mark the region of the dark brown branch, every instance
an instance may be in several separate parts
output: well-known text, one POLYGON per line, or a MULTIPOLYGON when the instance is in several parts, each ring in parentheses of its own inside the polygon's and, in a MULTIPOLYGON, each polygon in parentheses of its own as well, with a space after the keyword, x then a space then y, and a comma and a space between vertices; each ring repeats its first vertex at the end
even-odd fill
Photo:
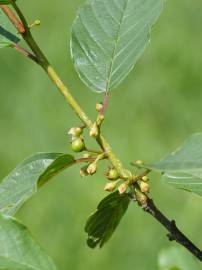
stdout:
POLYGON ((170 241, 175 241, 186 248, 189 251, 197 258, 201 261, 202 261, 202 251, 197 247, 180 231, 176 225, 175 221, 173 220, 170 221, 155 205, 153 201, 149 198, 148 197, 147 202, 143 207, 144 211, 145 211, 151 215, 169 231, 168 235, 167 235, 170 241))

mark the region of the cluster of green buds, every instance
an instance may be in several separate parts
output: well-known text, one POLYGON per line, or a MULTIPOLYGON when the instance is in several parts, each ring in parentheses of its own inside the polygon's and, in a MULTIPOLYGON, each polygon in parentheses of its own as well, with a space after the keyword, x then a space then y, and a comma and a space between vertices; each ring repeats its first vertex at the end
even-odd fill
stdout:
POLYGON ((83 152, 81 151, 85 150, 85 145, 83 137, 81 136, 83 132, 83 129, 80 127, 74 127, 70 129, 68 133, 71 137, 71 145, 72 151, 77 152, 83 152))
POLYGON ((99 131, 102 123, 104 119, 103 110, 103 104, 101 103, 97 103, 96 106, 96 110, 98 113, 98 114, 97 118, 95 122, 90 130, 90 133, 89 133, 91 137, 95 137, 95 138, 99 135, 99 131))
POLYGON ((110 182, 107 183, 104 188, 105 191, 111 192, 115 190, 119 181, 118 178, 119 180, 119 175, 118 171, 114 168, 108 168, 105 173, 105 175, 110 182))
POLYGON ((123 182, 123 183, 119 184, 120 182, 121 181, 120 176, 118 172, 115 168, 109 168, 106 172, 105 174, 108 180, 111 180, 105 186, 104 190, 110 192, 114 191, 118 185, 118 189, 119 193, 122 194, 126 192, 128 188, 129 184, 129 182, 127 181, 123 182))

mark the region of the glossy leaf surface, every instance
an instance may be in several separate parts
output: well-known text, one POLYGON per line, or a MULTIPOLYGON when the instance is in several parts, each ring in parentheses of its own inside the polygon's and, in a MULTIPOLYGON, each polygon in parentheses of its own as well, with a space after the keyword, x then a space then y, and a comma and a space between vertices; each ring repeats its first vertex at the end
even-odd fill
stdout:
POLYGON ((118 85, 126 77, 142 54, 150 38, 150 31, 152 26, 160 15, 163 6, 164 0, 104 0, 90 0, 80 9, 73 24, 71 40, 71 51, 73 62, 78 73, 83 82, 91 89, 98 92, 105 92, 109 91, 118 85))

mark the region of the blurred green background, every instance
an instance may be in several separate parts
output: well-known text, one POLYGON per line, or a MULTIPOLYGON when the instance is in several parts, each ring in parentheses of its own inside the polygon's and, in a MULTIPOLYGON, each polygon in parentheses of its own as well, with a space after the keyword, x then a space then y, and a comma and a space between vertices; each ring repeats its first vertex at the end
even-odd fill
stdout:
MULTIPOLYGON (((181 142, 191 134, 202 130, 201 116, 202 112, 202 30, 202 1, 171 0, 166 3, 164 11, 160 19, 153 29, 151 43, 136 67, 122 85, 111 93, 110 105, 107 113, 103 131, 115 151, 126 166, 134 159, 143 159, 147 161, 156 161, 168 152, 175 149, 181 142)), ((86 237, 83 229, 87 217, 96 207, 101 198, 105 195, 103 188, 105 181, 101 169, 97 175, 83 180, 79 177, 78 168, 71 168, 53 180, 23 207, 18 216, 30 229, 35 237, 52 257, 61 270, 71 269, 80 270, 120 269, 157 270, 156 260, 159 250, 171 245, 166 238, 164 229, 135 205, 131 205, 128 212, 110 241, 102 250, 90 250, 85 243, 86 237)), ((10 49, 2 49, 0 53, 0 157, 0 177, 2 178, 27 156, 40 151, 54 151, 69 152, 67 130, 72 126, 80 124, 74 114, 40 68, 10 49)), ((21 1, 20 4, 31 23, 36 19, 40 19, 42 23, 40 27, 33 30, 36 38, 48 57, 76 97, 93 119, 95 103, 102 100, 101 95, 93 93, 82 84, 74 70, 70 57, 69 44, 71 25, 77 9, 84 1, 78 0, 21 1)), ((152 197, 169 218, 176 219, 179 226, 197 245, 202 246, 201 221, 202 200, 197 196, 173 189, 162 184, 158 175, 154 174, 152 180, 152 197)))

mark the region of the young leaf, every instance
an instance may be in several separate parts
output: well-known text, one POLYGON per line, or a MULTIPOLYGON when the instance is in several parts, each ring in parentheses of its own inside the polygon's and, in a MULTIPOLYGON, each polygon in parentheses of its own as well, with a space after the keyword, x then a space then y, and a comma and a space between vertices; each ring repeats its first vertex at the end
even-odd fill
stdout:
POLYGON ((71 52, 73 61, 76 69, 82 81, 91 89, 98 92, 105 92, 109 91, 118 85, 126 77, 142 54, 150 38, 150 29, 160 15, 165 0, 101 0, 90 0, 80 9, 72 27, 71 44, 71 52))
POLYGON ((40 186, 44 183, 49 179, 58 173, 62 170, 74 164, 74 159, 71 155, 58 153, 39 153, 27 159, 6 177, 3 180, 0 184, 0 212, 9 215, 14 215, 24 202, 28 200, 33 194, 37 192, 38 184, 40 186))
POLYGON ((151 169, 159 171, 163 173, 164 178, 167 183, 175 187, 196 193, 202 196, 202 133, 198 133, 193 135, 182 144, 182 146, 172 153, 163 158, 159 163, 146 166, 151 169))
POLYGON ((51 258, 47 255, 45 253, 32 237, 26 227, 13 218, 4 216, 0 213, 0 244, 1 242, 0 249, 0 269, 19 270, 57 270, 51 258))
POLYGON ((128 207, 130 200, 128 194, 125 194, 121 195, 116 191, 103 199, 98 206, 96 211, 88 218, 85 228, 86 233, 88 233, 88 236, 87 243, 89 247, 94 248, 99 244, 101 248, 109 239, 117 227, 121 219, 125 213, 128 207))
MULTIPOLYGON (((20 41, 21 37, 17 30, 16 29, 10 21, 1 8, 0 9, 0 48, 7 47, 13 44, 16 44, 20 41)), ((3 4, 4 1, 3 2, 0 3, 0 4, 2 3, 3 4)), ((6 3, 4 3, 5 5, 7 2, 6 0, 6 3)))
POLYGON ((188 270, 192 269, 196 270, 200 270, 201 268, 196 260, 193 256, 193 255, 187 253, 187 251, 180 247, 172 247, 163 250, 160 252, 158 260, 159 270, 188 270))

